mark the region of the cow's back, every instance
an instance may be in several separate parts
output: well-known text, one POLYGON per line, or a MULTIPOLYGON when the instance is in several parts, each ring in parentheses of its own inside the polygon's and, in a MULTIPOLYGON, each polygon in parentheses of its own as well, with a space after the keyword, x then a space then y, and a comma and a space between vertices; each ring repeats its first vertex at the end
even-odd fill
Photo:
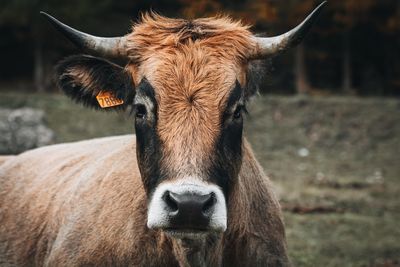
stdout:
POLYGON ((0 168, 0 264, 21 265, 41 264, 55 265, 77 265, 85 262, 95 264, 93 258, 102 264, 128 261, 133 257, 139 260, 137 255, 129 255, 137 249, 131 247, 150 240, 135 240, 143 235, 145 228, 145 193, 142 187, 136 160, 135 137, 131 135, 96 139, 73 143, 49 146, 29 151, 5 162, 0 168))
POLYGON ((0 156, 0 166, 7 161, 15 157, 13 156, 0 156))

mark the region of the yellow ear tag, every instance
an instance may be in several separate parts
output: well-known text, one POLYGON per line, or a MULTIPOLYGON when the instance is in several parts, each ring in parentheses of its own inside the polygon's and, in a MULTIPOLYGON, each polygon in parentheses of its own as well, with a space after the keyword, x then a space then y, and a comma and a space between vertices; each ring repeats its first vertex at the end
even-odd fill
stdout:
POLYGON ((121 105, 124 103, 123 100, 117 98, 110 92, 104 91, 100 91, 100 92, 96 97, 97 100, 101 108, 106 108, 121 105))

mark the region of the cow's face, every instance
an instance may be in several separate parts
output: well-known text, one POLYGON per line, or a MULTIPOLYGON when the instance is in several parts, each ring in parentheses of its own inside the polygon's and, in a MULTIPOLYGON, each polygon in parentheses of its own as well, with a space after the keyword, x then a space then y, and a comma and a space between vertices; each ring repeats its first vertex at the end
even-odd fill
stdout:
MULTIPOLYGON (((135 126, 137 138, 137 156, 144 186, 148 194, 149 204, 147 225, 151 228, 160 228, 176 234, 184 231, 191 234, 209 231, 222 231, 226 229, 227 217, 226 204, 230 190, 237 178, 241 163, 241 154, 244 101, 242 86, 234 79, 224 87, 219 83, 211 83, 206 80, 217 73, 208 73, 196 84, 172 82, 173 87, 169 84, 161 81, 143 77, 138 84, 134 100, 135 118, 135 126), (214 90, 220 90, 219 94, 212 93, 214 90)), ((162 72, 166 72, 172 78, 175 74, 163 68, 162 72)), ((186 71, 187 75, 192 75, 191 71, 186 71)))
POLYGON ((51 22, 76 44, 109 56, 123 56, 129 60, 124 69, 104 59, 88 56, 73 56, 61 62, 57 67, 58 85, 72 98, 89 106, 100 108, 96 98, 100 92, 110 93, 125 103, 108 109, 133 107, 137 142, 137 157, 144 187, 148 197, 147 227, 155 229, 160 229, 176 237, 198 237, 208 233, 224 232, 227 227, 227 207, 230 203, 229 196, 232 188, 237 182, 241 164, 242 150, 243 115, 246 101, 255 91, 251 81, 250 60, 275 54, 299 42, 319 12, 314 11, 300 26, 282 36, 267 38, 254 37, 243 25, 225 18, 199 19, 192 21, 172 19, 152 15, 144 16, 142 22, 134 26, 132 32, 122 38, 103 39, 75 32, 50 16, 51 22))
MULTIPOLYGON (((250 33, 243 27, 236 26, 235 32, 230 34, 223 27, 220 33, 209 36, 210 22, 191 23, 190 27, 183 21, 179 22, 174 21, 176 30, 167 29, 155 31, 154 22, 160 23, 161 17, 153 21, 148 17, 144 23, 135 27, 132 38, 136 42, 132 51, 134 62, 140 62, 130 68, 136 88, 134 106, 136 114, 135 123, 137 138, 137 155, 144 186, 149 195, 148 227, 161 229, 180 235, 184 232, 188 234, 221 231, 227 228, 227 205, 230 189, 237 179, 241 164, 243 116, 245 101, 245 91, 247 62, 244 55, 253 46, 250 33), (226 44, 215 45, 223 36, 226 44), (146 44, 149 38, 156 41, 152 44, 146 44), (232 49, 233 42, 239 43, 232 49)), ((165 19, 160 24, 165 26, 171 20, 165 19)), ((222 24, 214 19, 213 23, 222 24)))
MULTIPOLYGON (((90 88, 104 83, 119 97, 132 102, 137 143, 137 157, 144 187, 148 196, 148 214, 147 223, 148 227, 162 229, 173 235, 186 236, 198 236, 208 232, 223 232, 227 226, 227 203, 230 190, 237 179, 241 164, 243 116, 245 102, 244 85, 239 80, 243 75, 242 65, 226 64, 227 59, 209 57, 206 61, 203 54, 195 55, 200 51, 195 51, 188 55, 177 50, 173 60, 180 60, 178 65, 172 65, 160 58, 157 66, 137 74, 137 70, 148 68, 147 62, 123 69, 97 58, 83 56, 71 58, 59 65, 60 84, 66 93, 88 104, 99 105, 91 97, 92 92, 90 88), (99 77, 93 77, 96 71, 86 69, 90 64, 99 67, 99 77), (197 64, 193 69, 190 64, 197 64), (79 91, 81 95, 73 94, 79 91)), ((101 91, 102 87, 95 91, 101 91)))
POLYGON ((137 138, 137 156, 144 186, 149 196, 149 204, 147 225, 151 228, 160 228, 175 233, 183 231, 187 232, 222 231, 226 229, 226 195, 232 182, 236 179, 240 165, 241 153, 242 120, 241 113, 242 98, 240 85, 233 82, 229 99, 211 99, 202 91, 207 89, 202 88, 187 95, 172 91, 163 93, 162 83, 152 83, 146 78, 142 78, 137 87, 134 101, 135 117, 135 126, 137 138))

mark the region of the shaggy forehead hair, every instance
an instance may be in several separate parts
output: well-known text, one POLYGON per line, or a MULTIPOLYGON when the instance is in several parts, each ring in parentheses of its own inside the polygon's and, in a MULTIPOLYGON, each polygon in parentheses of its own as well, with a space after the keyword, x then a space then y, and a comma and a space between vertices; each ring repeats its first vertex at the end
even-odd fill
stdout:
MULTIPOLYGON (((221 128, 221 117, 229 94, 235 85, 237 79, 242 86, 245 86, 248 54, 255 48, 251 33, 247 27, 226 17, 219 17, 188 20, 167 18, 153 13, 145 13, 138 24, 134 25, 132 32, 128 38, 128 51, 132 63, 128 67, 136 85, 145 77, 154 88, 158 106, 158 132, 168 154, 173 155, 175 162, 182 162, 192 150, 198 155, 204 155, 210 151, 221 128), (189 151, 181 151, 174 149, 177 143, 181 147, 190 147, 189 151)), ((192 162, 192 166, 200 162, 192 162)))
POLYGON ((136 62, 148 59, 152 57, 152 53, 161 49, 168 54, 172 55, 177 51, 197 40, 210 51, 214 51, 214 56, 240 60, 247 58, 250 49, 255 45, 251 40, 252 35, 247 25, 243 25, 240 21, 234 21, 228 17, 224 16, 205 18, 190 20, 169 18, 153 13, 144 13, 141 18, 140 22, 134 25, 129 39, 133 41, 128 43, 128 49, 130 53, 130 58, 136 62))

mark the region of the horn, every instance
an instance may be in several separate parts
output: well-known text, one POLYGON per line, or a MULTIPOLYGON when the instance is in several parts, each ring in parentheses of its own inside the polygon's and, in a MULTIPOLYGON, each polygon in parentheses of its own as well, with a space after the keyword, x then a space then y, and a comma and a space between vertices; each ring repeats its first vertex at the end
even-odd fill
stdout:
POLYGON ((255 59, 262 58, 269 56, 274 56, 279 54, 284 51, 297 45, 302 41, 309 30, 316 20, 323 7, 328 1, 324 1, 302 22, 298 26, 287 32, 283 34, 277 36, 271 37, 254 37, 256 44, 256 49, 254 54, 250 56, 251 59, 255 59))
POLYGON ((99 37, 91 35, 85 33, 72 28, 65 24, 48 14, 44 12, 40 12, 53 26, 65 36, 73 43, 79 48, 84 50, 91 54, 95 54, 107 58, 127 58, 126 40, 126 36, 120 37, 99 37))

